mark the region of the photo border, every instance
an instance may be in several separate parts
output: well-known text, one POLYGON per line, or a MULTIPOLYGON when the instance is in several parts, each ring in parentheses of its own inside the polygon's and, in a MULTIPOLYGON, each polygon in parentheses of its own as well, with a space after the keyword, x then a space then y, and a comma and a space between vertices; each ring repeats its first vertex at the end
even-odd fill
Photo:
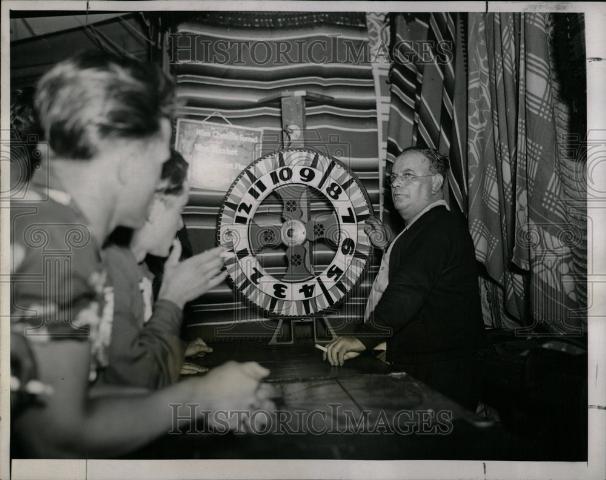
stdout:
MULTIPOLYGON (((480 479, 513 478, 535 479, 606 478, 606 377, 604 373, 606 348, 606 242, 598 240, 606 238, 606 178, 597 178, 597 191, 604 192, 604 199, 587 197, 588 221, 593 222, 593 230, 588 238, 588 324, 588 421, 589 441, 587 462, 430 461, 286 460, 156 460, 134 461, 100 460, 12 460, 12 474, 15 479, 37 478, 78 479, 127 478, 136 479, 253 478, 432 478, 476 478, 480 479)), ((586 13, 587 61, 587 131, 593 135, 588 139, 606 145, 606 4, 593 2, 410 2, 226 1, 222 2, 166 0, 134 2, 108 1, 8 1, 1 3, 1 81, 2 85, 0 139, 3 145, 8 145, 10 98, 6 93, 10 91, 10 10, 54 10, 84 13, 88 11, 177 11, 184 10, 245 11, 387 11, 425 12, 430 11, 491 12, 551 12, 586 13)), ((0 323, 0 430, 0 479, 9 478, 10 376, 9 321, 10 286, 8 281, 10 260, 9 201, 0 198, 0 315, 5 320, 0 323)), ((588 152, 587 170, 604 171, 606 163, 597 153, 588 152)), ((0 177, 1 191, 7 191, 10 180, 9 172, 5 167, 0 177)))

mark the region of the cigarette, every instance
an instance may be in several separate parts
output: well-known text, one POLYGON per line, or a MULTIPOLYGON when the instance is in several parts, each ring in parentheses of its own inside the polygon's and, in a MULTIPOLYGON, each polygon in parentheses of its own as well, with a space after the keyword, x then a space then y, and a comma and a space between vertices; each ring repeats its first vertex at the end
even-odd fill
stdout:
POLYGON ((315 348, 316 348, 324 352, 327 352, 327 347, 317 344, 315 344, 315 348))
POLYGON ((218 255, 221 257, 225 259, 230 258, 234 255, 233 253, 225 250, 218 255))

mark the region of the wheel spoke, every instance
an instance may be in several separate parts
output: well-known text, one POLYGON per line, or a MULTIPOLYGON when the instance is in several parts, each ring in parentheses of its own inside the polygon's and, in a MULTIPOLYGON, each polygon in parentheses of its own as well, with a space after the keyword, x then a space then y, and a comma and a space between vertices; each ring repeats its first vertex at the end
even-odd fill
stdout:
POLYGON ((253 255, 268 247, 276 247, 282 244, 281 235, 281 225, 259 225, 252 219, 249 229, 249 235, 250 245, 253 255))
POLYGON ((340 236, 339 223, 334 214, 331 213, 316 215, 307 223, 306 238, 310 241, 317 242, 322 241, 336 248, 339 242, 340 236))
POLYGON ((310 245, 308 241, 300 245, 288 247, 286 251, 287 261, 288 266, 287 271, 283 278, 284 281, 293 282, 302 281, 311 277, 313 277, 313 273, 310 261, 309 249, 310 245))
POLYGON ((307 223, 309 219, 309 195, 306 187, 302 185, 289 185, 276 190, 275 192, 280 198, 283 204, 283 208, 282 217, 284 221, 295 219, 307 223))

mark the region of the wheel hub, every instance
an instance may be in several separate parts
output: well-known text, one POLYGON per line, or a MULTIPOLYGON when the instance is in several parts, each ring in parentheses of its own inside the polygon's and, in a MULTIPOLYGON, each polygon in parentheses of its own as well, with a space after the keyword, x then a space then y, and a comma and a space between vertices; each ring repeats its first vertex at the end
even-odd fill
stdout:
POLYGON ((290 246, 294 246, 301 245, 305 242, 306 238, 306 228, 304 223, 299 220, 294 219, 290 219, 283 224, 281 228, 281 235, 282 241, 285 245, 290 246))

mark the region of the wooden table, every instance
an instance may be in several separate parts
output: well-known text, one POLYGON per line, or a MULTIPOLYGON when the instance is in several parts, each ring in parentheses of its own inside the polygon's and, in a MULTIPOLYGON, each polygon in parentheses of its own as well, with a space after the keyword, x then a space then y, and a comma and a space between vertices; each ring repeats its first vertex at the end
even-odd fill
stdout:
POLYGON ((229 360, 258 362, 272 371, 265 381, 275 389, 278 412, 269 432, 260 431, 255 434, 232 434, 212 435, 194 430, 187 434, 169 435, 134 455, 138 458, 238 458, 293 459, 510 459, 518 458, 517 443, 498 426, 480 418, 403 372, 391 371, 388 365, 367 353, 348 361, 341 367, 332 367, 322 360, 322 352, 309 345, 271 347, 259 342, 213 344, 214 352, 198 362, 211 368, 229 360))

